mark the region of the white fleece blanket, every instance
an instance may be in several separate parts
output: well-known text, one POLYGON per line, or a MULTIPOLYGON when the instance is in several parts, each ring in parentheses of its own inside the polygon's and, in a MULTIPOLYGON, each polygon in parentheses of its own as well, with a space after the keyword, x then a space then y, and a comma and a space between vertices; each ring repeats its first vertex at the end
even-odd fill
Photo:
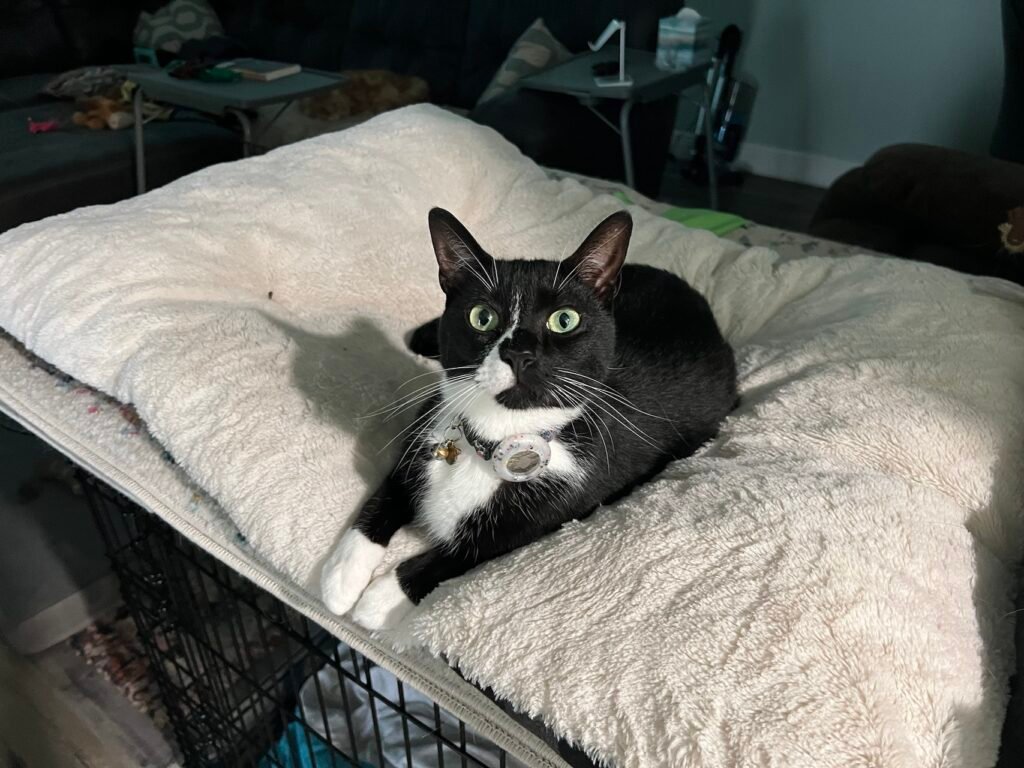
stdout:
MULTIPOLYGON (((637 210, 629 259, 674 270, 704 292, 738 353, 743 402, 714 443, 620 503, 436 590, 391 639, 400 644, 423 644, 605 762, 625 766, 990 766, 995 759, 1012 658, 1011 572, 1021 551, 1024 414, 1024 301, 1012 291, 936 268, 870 257, 781 261, 771 251, 739 247, 637 210)), ((553 181, 494 133, 431 107, 413 107, 251 160, 208 169, 139 198, 31 224, 0 236, 0 324, 46 361, 134 406, 179 463, 218 500, 250 544, 289 579, 313 586, 320 562, 390 461, 380 449, 400 425, 357 419, 389 399, 397 385, 427 368, 402 350, 401 335, 442 308, 425 221, 433 204, 453 210, 498 257, 557 257, 620 203, 569 180, 553 181)))

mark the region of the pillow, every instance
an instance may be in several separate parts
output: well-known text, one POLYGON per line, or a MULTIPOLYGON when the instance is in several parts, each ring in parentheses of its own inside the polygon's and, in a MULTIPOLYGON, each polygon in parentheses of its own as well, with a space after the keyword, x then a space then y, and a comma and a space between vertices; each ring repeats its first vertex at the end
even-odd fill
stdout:
POLYGON ((137 47, 169 51, 175 54, 179 51, 183 42, 187 40, 210 38, 224 33, 223 27, 213 8, 204 0, 174 0, 153 13, 142 12, 136 25, 133 36, 133 44, 137 47))
POLYGON ((58 98, 70 98, 74 99, 105 95, 112 95, 119 92, 125 80, 125 76, 110 67, 98 66, 87 66, 64 72, 52 78, 42 89, 42 93, 58 98))
POLYGON ((507 57, 477 102, 479 104, 509 91, 517 81, 571 58, 571 52, 555 38, 545 25, 542 18, 537 18, 514 43, 507 57))

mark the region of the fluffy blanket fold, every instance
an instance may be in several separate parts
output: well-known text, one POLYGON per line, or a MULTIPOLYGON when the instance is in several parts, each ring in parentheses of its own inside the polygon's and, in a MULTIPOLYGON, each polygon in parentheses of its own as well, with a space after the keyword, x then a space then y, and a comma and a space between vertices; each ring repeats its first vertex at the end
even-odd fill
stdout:
MULTIPOLYGON (((674 270, 706 295, 738 354, 743 400, 716 442, 611 508, 436 590, 389 641, 428 647, 603 761, 620 766, 989 766, 994 764, 1012 659, 1011 576, 1021 550, 1024 438, 1024 298, 1012 291, 929 266, 870 257, 782 261, 770 251, 740 247, 637 210, 629 259, 674 270)), ((312 587, 321 561, 392 458, 383 447, 402 425, 358 418, 387 402, 396 386, 430 368, 404 351, 402 335, 442 308, 425 222, 434 204, 450 209, 499 257, 556 257, 620 203, 569 180, 554 181, 493 132, 431 107, 412 107, 248 161, 211 168, 139 198, 23 226, 0 237, 0 325, 53 365, 135 407, 155 435, 194 479, 215 497, 254 549, 286 578, 312 587)))

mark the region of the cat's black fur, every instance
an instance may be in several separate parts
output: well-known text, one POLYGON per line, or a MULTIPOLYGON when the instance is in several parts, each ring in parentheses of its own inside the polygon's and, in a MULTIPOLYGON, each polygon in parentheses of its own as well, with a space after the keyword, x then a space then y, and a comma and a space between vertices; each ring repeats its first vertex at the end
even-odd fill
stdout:
MULTIPOLYGON (((619 498, 661 471, 669 461, 687 456, 716 434, 720 423, 737 401, 734 353, 722 337, 706 300, 677 276, 648 266, 622 265, 633 223, 627 213, 614 214, 599 225, 575 254, 561 263, 542 260, 494 261, 452 215, 438 209, 431 212, 430 225, 446 301, 444 315, 414 331, 410 344, 413 351, 439 358, 445 369, 479 364, 505 330, 504 324, 486 334, 472 329, 466 319, 473 305, 486 303, 507 321, 517 294, 521 309, 518 330, 500 346, 500 357, 517 372, 516 385, 494 397, 511 410, 567 404, 560 375, 573 380, 574 399, 584 398, 587 414, 561 429, 559 437, 586 470, 581 484, 547 476, 521 483, 503 482, 486 507, 463 519, 454 537, 399 565, 397 573, 402 590, 416 604, 441 582, 555 530, 569 520, 585 517, 599 505, 619 498), (583 321, 574 333, 560 335, 548 330, 544 322, 552 312, 567 305, 577 309, 583 321), (498 279, 481 280, 479 270, 498 279), (574 271, 558 291, 552 288, 574 271)), ((362 510, 356 526, 372 541, 385 546, 397 529, 417 519, 417 499, 435 442, 418 437, 423 443, 410 446, 406 463, 401 463, 362 510)), ((425 404, 423 412, 439 404, 436 396, 425 404)), ((464 427, 472 438, 472 424, 464 427)))

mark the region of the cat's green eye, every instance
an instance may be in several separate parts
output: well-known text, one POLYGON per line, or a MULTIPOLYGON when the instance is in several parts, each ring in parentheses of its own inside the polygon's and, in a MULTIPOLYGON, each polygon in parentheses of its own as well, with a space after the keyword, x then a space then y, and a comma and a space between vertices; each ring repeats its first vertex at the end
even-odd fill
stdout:
POLYGON ((568 333, 574 330, 579 326, 581 318, 577 311, 569 307, 565 307, 555 311, 549 317, 547 321, 547 326, 550 331, 559 334, 563 334, 568 333))
POLYGON ((487 332, 493 330, 498 326, 499 320, 497 313, 489 307, 485 305, 476 305, 471 310, 469 314, 469 323, 471 327, 480 332, 487 332))

